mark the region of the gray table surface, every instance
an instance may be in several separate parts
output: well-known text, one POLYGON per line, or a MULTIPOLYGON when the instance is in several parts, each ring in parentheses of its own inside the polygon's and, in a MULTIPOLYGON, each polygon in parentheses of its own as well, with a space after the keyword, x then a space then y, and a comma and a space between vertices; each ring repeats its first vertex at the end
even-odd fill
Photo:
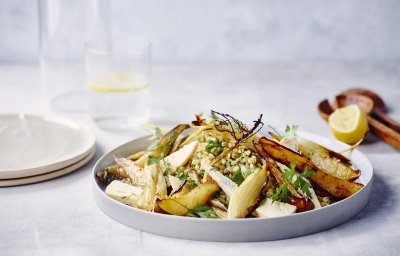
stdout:
MULTIPOLYGON (((115 133, 96 128, 85 113, 58 113, 45 107, 34 97, 39 97, 40 79, 37 66, 0 66, 0 111, 4 113, 17 112, 62 115, 88 124, 93 128, 97 137, 97 153, 89 164, 70 174, 53 180, 35 184, 0 189, 0 255, 208 255, 282 255, 290 253, 297 255, 400 255, 400 249, 400 182, 399 171, 400 155, 397 151, 371 136, 359 149, 369 157, 375 168, 374 190, 371 201, 365 210, 349 222, 327 231, 303 237, 279 241, 250 243, 215 243, 181 240, 158 236, 134 230, 116 222, 102 213, 93 203, 91 191, 90 172, 95 162, 101 155, 119 145, 143 134, 137 131, 122 133, 115 133)), ((400 66, 392 63, 375 64, 355 63, 248 64, 188 64, 155 65, 153 73, 153 107, 152 122, 167 127, 176 123, 192 120, 194 113, 208 112, 210 108, 230 113, 246 121, 251 121, 260 113, 264 113, 264 120, 271 125, 282 127, 287 124, 299 124, 302 130, 322 135, 331 138, 326 123, 320 119, 316 111, 316 104, 324 97, 332 98, 336 93, 353 86, 363 86, 377 91, 386 101, 392 117, 400 120, 400 66)))

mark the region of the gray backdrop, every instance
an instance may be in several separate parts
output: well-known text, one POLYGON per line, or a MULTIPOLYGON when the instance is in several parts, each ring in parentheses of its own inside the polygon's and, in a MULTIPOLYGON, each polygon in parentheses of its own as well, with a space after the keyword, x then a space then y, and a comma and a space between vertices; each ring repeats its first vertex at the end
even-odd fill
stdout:
MULTIPOLYGON (((323 60, 366 61, 397 61, 400 56, 400 1, 392 0, 342 0, 330 1, 306 0, 302 1, 296 0, 251 0, 247 1, 229 0, 112 0, 111 8, 112 30, 118 34, 140 35, 150 39, 153 44, 153 61, 158 62, 175 62, 198 61, 221 62, 250 61, 316 61, 323 60)), ((7 63, 22 62, 31 63, 37 61, 39 43, 38 0, 0 0, 0 62, 7 63)), ((72 2, 65 10, 72 15, 79 5, 72 2)))

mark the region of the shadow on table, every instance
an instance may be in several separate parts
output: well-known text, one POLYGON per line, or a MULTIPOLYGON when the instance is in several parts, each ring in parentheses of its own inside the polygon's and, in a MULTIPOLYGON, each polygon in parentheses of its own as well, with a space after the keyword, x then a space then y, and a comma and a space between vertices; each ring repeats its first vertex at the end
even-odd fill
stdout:
MULTIPOLYGON (((391 187, 386 183, 384 178, 375 171, 373 185, 373 190, 371 196, 369 204, 362 211, 362 212, 348 221, 338 226, 328 230, 306 236, 305 237, 311 238, 323 232, 327 232, 325 238, 327 238, 334 233, 337 233, 333 236, 339 236, 340 232, 346 230, 350 230, 354 227, 355 232, 345 232, 347 237, 353 235, 357 235, 357 233, 368 233, 373 231, 372 226, 377 224, 384 220, 388 219, 396 210, 396 203, 393 203, 397 200, 394 192, 391 187), (361 223, 368 223, 371 225, 361 225, 361 223)), ((298 237, 300 238, 286 239, 296 243, 297 240, 299 243, 303 243, 302 237, 298 237)), ((312 242, 313 239, 307 239, 307 242, 312 242)))
POLYGON ((360 150, 364 153, 370 154, 371 153, 381 153, 379 154, 386 153, 397 153, 398 151, 394 148, 388 144, 384 142, 372 133, 367 133, 367 137, 365 139, 359 147, 360 150))

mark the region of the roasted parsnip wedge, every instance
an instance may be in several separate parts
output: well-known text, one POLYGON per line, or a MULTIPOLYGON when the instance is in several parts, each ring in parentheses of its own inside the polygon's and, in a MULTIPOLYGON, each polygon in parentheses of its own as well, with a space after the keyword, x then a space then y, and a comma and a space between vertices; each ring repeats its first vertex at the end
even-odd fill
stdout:
POLYGON ((180 197, 161 200, 158 201, 158 205, 161 209, 167 213, 174 215, 178 215, 183 216, 187 214, 189 209, 193 209, 197 205, 203 205, 207 203, 213 193, 214 193, 220 188, 217 184, 213 182, 209 182, 200 184, 188 193, 180 197))
POLYGON ((265 157, 270 157, 288 166, 291 163, 295 163, 297 169, 301 172, 306 169, 315 171, 315 175, 311 176, 310 179, 316 183, 322 188, 327 191, 334 196, 338 198, 345 198, 350 196, 360 190, 363 186, 362 184, 340 179, 324 172, 319 168, 313 164, 310 160, 300 154, 295 152, 272 140, 263 137, 257 142, 255 146, 259 154, 265 157))
POLYGON ((258 169, 248 176, 238 188, 234 192, 229 202, 228 211, 228 219, 240 218, 244 218, 249 213, 249 209, 256 204, 260 196, 261 191, 265 185, 267 180, 267 169, 265 163, 262 168, 258 169))
POLYGON ((360 176, 361 172, 360 170, 354 170, 351 165, 349 160, 343 156, 320 145, 308 140, 302 138, 298 138, 298 148, 301 153, 305 156, 310 159, 310 161, 318 167, 323 171, 331 175, 341 179, 350 180, 355 180, 360 176))

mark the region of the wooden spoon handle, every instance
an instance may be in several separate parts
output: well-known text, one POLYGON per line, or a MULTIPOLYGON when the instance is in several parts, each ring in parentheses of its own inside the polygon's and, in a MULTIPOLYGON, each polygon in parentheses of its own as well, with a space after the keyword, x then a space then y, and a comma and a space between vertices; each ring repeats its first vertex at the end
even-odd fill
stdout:
POLYGON ((333 113, 333 109, 330 104, 328 100, 326 99, 322 101, 321 101, 318 106, 318 111, 320 116, 326 121, 328 121, 329 115, 333 113))
POLYGON ((370 130, 378 137, 387 143, 399 150, 400 150, 400 133, 390 128, 381 122, 372 117, 368 115, 367 114, 367 119, 369 124, 370 130))
POLYGON ((397 121, 393 119, 383 112, 379 111, 380 110, 376 110, 371 113, 371 116, 380 121, 394 130, 400 133, 400 122, 397 121))

